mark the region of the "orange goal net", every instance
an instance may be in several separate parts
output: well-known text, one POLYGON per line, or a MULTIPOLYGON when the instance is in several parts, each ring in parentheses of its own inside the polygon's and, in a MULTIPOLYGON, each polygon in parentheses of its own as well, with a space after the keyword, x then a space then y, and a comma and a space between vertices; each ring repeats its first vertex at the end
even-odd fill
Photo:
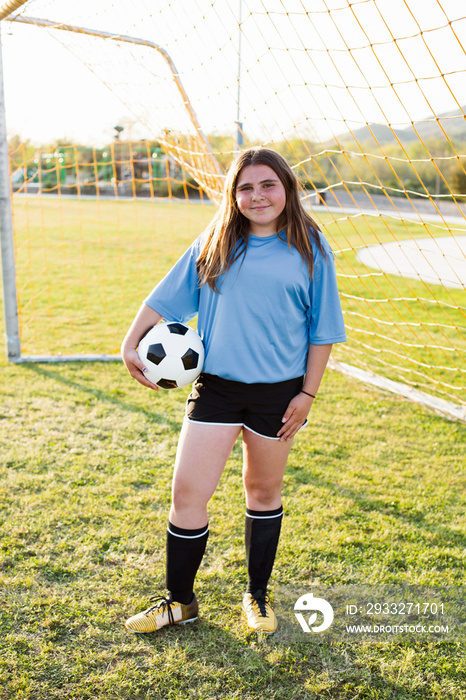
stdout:
POLYGON ((466 365, 466 63, 466 13, 460 0, 353 0, 242 0, 237 3, 197 0, 182 7, 172 2, 151 3, 146 0, 63 3, 52 0, 4 3, 0 8, 3 53, 16 68, 14 83, 4 58, 4 74, 21 357, 108 357, 117 353, 123 332, 142 299, 210 219, 221 197, 224 173, 238 149, 251 145, 273 147, 289 160, 301 180, 303 199, 333 248, 349 341, 333 350, 333 367, 417 400, 420 396, 436 411, 466 421, 465 381, 466 365))

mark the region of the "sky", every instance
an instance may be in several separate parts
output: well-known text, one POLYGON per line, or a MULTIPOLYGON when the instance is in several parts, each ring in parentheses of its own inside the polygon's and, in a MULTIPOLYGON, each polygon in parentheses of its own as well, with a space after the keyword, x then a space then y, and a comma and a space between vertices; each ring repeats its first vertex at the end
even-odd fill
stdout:
MULTIPOLYGON (((293 135, 321 140, 368 123, 390 124, 395 128, 406 127, 411 122, 456 109, 466 104, 466 8, 464 0, 257 0, 192 0, 188 2, 151 0, 82 0, 78 3, 59 0, 30 0, 19 14, 148 39, 168 51, 204 132, 234 135, 238 109, 238 78, 240 87, 239 116, 248 137, 265 142, 293 135)), ((115 125, 122 125, 127 138, 154 138, 165 129, 194 130, 165 59, 157 50, 14 23, 1 22, 5 97, 8 132, 40 144, 60 139, 100 146, 113 139, 115 125)))

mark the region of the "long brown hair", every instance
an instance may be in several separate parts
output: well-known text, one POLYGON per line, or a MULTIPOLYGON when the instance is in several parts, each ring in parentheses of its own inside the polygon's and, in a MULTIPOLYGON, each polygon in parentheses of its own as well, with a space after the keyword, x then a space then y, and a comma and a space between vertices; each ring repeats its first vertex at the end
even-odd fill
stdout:
POLYGON ((240 153, 230 166, 226 179, 222 204, 211 222, 205 230, 206 238, 197 262, 200 284, 208 284, 215 292, 219 292, 217 284, 219 276, 228 270, 231 266, 246 250, 249 238, 249 220, 240 213, 236 201, 236 188, 239 175, 243 168, 249 165, 267 165, 274 171, 285 188, 286 198, 286 205, 278 220, 278 231, 285 230, 287 245, 295 247, 305 261, 312 277, 314 261, 311 240, 312 236, 323 256, 325 255, 319 236, 319 227, 305 210, 299 197, 300 187, 297 177, 285 159, 275 151, 264 148, 250 148, 240 153))

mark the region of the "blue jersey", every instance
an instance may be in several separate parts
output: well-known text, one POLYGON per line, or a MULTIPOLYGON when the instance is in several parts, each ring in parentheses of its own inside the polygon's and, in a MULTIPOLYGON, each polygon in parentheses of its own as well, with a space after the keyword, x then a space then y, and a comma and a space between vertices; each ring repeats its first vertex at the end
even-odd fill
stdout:
POLYGON ((344 342, 346 337, 336 280, 334 256, 326 240, 320 236, 326 254, 324 258, 313 240, 314 272, 311 280, 307 265, 297 250, 275 234, 267 237, 250 236, 247 249, 218 280, 219 293, 214 292, 207 284, 200 286, 196 262, 203 245, 203 236, 198 237, 147 298, 144 303, 170 321, 187 322, 198 314, 198 331, 205 345, 204 371, 228 379, 248 383, 285 381, 305 374, 309 344, 320 345, 344 342))

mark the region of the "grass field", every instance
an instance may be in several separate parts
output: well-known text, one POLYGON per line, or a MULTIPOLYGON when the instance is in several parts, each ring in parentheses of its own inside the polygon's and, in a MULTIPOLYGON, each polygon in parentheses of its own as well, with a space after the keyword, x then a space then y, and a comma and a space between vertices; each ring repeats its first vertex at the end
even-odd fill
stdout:
MULTIPOLYGON (((245 585, 240 443, 236 446, 210 508, 211 536, 196 588, 201 602, 200 619, 192 625, 137 638, 124 630, 124 621, 164 587, 164 543, 173 458, 187 391, 154 394, 133 383, 119 364, 1 365, 0 441, 1 461, 1 616, 0 699, 9 700, 217 699, 278 700, 381 698, 395 700, 460 699, 466 697, 465 642, 421 636, 326 642, 316 637, 289 645, 276 637, 261 639, 248 632, 241 621, 240 601, 245 585)), ((286 514, 272 586, 291 586, 304 593, 310 584, 401 584, 464 585, 466 541, 465 495, 465 429, 399 399, 374 392, 337 373, 328 372, 313 411, 311 427, 296 439, 285 480, 284 503, 286 514)))
MULTIPOLYGON (((241 445, 237 443, 210 508, 211 535, 196 587, 201 604, 200 619, 191 626, 163 630, 159 634, 136 637, 124 630, 125 617, 146 606, 149 596, 162 592, 164 581, 164 545, 172 467, 187 389, 154 394, 135 384, 118 363, 8 365, 0 359, 1 587, 0 700, 188 700, 310 700, 325 699, 460 700, 466 697, 465 641, 423 635, 328 641, 316 635, 292 644, 276 635, 263 640, 248 632, 241 621, 240 602, 246 581, 243 547, 244 504, 241 483, 241 445)), ((286 516, 272 584, 272 595, 283 586, 305 593, 311 584, 410 585, 465 586, 466 525, 465 428, 329 370, 313 409, 311 426, 296 438, 285 479, 284 502, 286 516)), ((117 350, 127 325, 145 293, 211 216, 206 205, 179 205, 176 213, 181 227, 174 230, 169 205, 152 207, 146 203, 71 203, 76 209, 52 200, 44 221, 30 199, 17 203, 18 258, 22 296, 29 299, 21 319, 28 352, 80 348, 89 352, 117 350), (55 318, 50 335, 41 331, 43 318, 55 318), (93 225, 80 228, 76 221, 87 221, 93 225), (88 293, 82 308, 82 284, 88 293)), ((328 231, 334 248, 356 247, 363 232, 367 244, 374 242, 374 231, 329 224, 328 231)), ((356 263, 351 252, 340 264, 340 273, 350 275, 356 263)), ((421 283, 413 283, 414 297, 428 294, 421 283)), ((399 280, 375 278, 377 284, 406 284, 399 280)), ((449 303, 449 291, 435 290, 449 303)), ((462 312, 449 309, 458 323, 462 312)), ((392 235, 379 228, 377 238, 392 235)), ((428 313, 441 314, 439 305, 428 313)))

